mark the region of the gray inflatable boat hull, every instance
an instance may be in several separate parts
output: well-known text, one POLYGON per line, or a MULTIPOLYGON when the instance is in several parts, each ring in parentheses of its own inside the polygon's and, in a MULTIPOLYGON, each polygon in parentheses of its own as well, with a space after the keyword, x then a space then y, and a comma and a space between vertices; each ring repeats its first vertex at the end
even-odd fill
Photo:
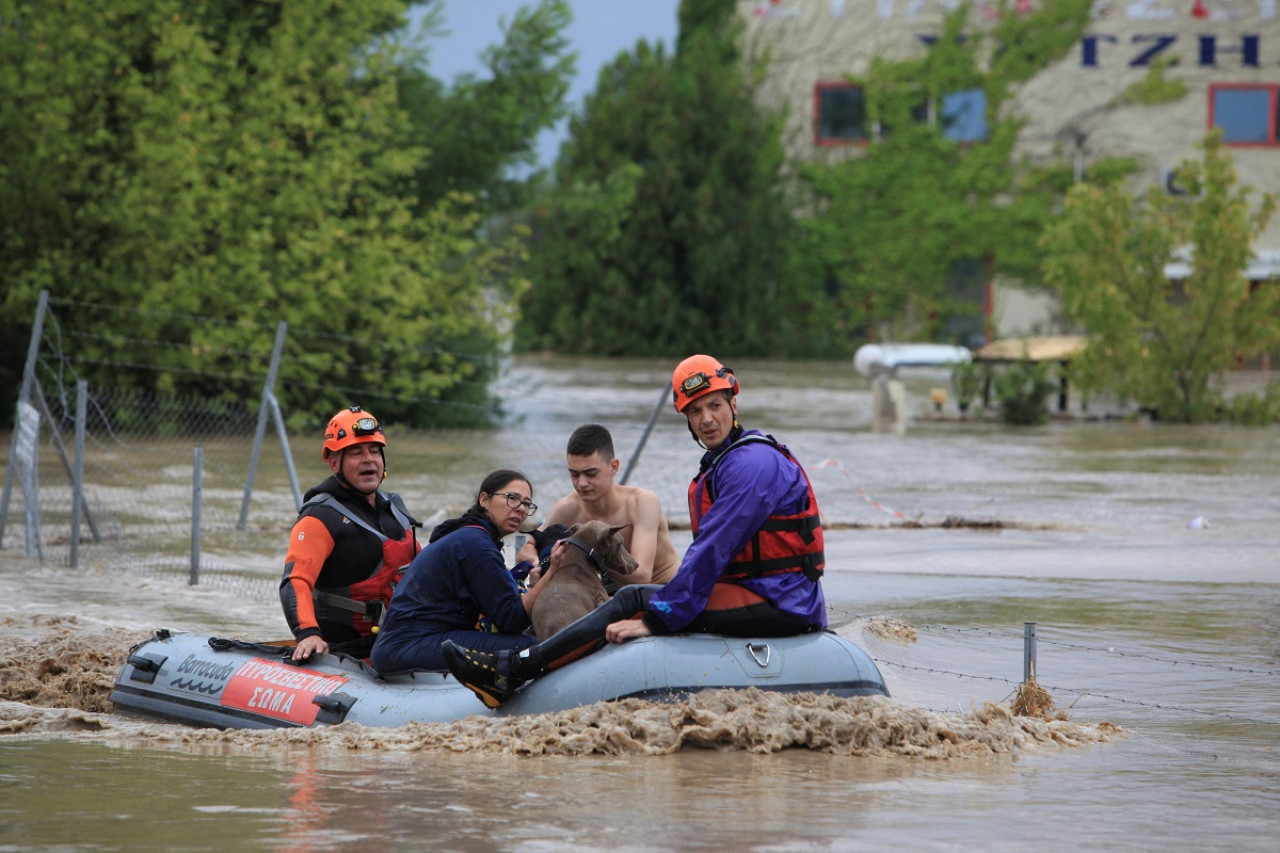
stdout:
POLYGON ((378 675, 356 658, 323 654, 299 666, 285 660, 283 650, 267 645, 218 641, 201 635, 164 632, 134 648, 117 678, 110 700, 121 711, 186 724, 223 728, 315 727, 349 721, 369 726, 399 726, 414 722, 447 722, 475 715, 522 715, 562 710, 627 696, 667 702, 702 690, 752 687, 767 691, 828 693, 840 696, 889 695, 875 663, 856 645, 830 632, 783 638, 749 639, 701 634, 643 638, 607 647, 529 683, 494 712, 484 707, 473 693, 446 673, 423 671, 378 675))

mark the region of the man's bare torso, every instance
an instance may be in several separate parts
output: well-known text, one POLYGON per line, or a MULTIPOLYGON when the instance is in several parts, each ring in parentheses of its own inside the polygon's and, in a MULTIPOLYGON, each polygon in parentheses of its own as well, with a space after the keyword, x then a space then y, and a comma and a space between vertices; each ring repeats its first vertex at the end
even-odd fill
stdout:
POLYGON ((559 500, 545 519, 544 525, 555 524, 569 525, 595 520, 614 526, 631 525, 621 532, 627 549, 641 562, 640 573, 645 567, 646 549, 635 541, 637 531, 652 530, 654 538, 651 575, 642 581, 633 575, 626 579, 618 578, 623 582, 667 583, 675 574, 681 563, 670 534, 667 520, 654 493, 638 487, 615 484, 609 494, 599 501, 587 503, 575 491, 559 500))

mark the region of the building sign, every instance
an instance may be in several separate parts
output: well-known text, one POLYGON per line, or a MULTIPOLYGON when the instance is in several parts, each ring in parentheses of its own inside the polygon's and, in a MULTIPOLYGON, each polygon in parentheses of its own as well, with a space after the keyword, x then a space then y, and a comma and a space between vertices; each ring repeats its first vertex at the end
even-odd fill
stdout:
POLYGON ((1193 36, 1181 36, 1174 34, 1133 34, 1126 45, 1119 35, 1085 35, 1081 41, 1081 65, 1085 67, 1100 67, 1100 54, 1105 53, 1109 59, 1117 55, 1131 67, 1144 67, 1167 54, 1178 54, 1180 60, 1187 51, 1181 47, 1190 42, 1200 67, 1219 67, 1228 62, 1237 63, 1242 67, 1260 68, 1260 54, 1261 38, 1257 35, 1247 35, 1221 40, 1213 34, 1201 34, 1193 36))

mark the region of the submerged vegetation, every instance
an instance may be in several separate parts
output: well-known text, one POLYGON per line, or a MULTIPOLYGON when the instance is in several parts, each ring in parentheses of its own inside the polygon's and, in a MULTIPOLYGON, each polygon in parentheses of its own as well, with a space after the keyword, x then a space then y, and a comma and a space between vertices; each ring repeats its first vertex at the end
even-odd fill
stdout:
POLYGON ((1274 286, 1252 287, 1244 275, 1254 239, 1276 210, 1276 195, 1265 193, 1256 209, 1250 202, 1251 189, 1239 186, 1230 155, 1216 133, 1204 141, 1202 159, 1183 162, 1178 181, 1189 190, 1187 196, 1171 196, 1157 187, 1134 199, 1121 188, 1081 184, 1072 189, 1062 214, 1049 226, 1041 242, 1047 281, 1059 291, 1067 315, 1090 331, 1090 344, 1072 365, 1073 379, 1083 390, 1102 389, 1131 400, 1166 421, 1193 422, 1221 419, 1234 411, 1253 422, 1276 419, 1274 390, 1257 400, 1228 405, 1224 393, 1224 374, 1242 362, 1273 350, 1280 341, 1280 289, 1274 286), (1164 269, 1182 246, 1190 246, 1191 273, 1185 280, 1169 280, 1164 269))

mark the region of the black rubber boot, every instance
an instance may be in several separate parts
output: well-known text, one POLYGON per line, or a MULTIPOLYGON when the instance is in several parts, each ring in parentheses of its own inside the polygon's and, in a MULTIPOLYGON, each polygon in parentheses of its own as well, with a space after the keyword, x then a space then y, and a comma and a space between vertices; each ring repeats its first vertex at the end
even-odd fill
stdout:
POLYGON ((496 708, 526 681, 511 674, 511 652, 507 650, 493 653, 470 649, 447 640, 441 644, 441 651, 449 670, 458 681, 471 690, 490 709, 496 708))

